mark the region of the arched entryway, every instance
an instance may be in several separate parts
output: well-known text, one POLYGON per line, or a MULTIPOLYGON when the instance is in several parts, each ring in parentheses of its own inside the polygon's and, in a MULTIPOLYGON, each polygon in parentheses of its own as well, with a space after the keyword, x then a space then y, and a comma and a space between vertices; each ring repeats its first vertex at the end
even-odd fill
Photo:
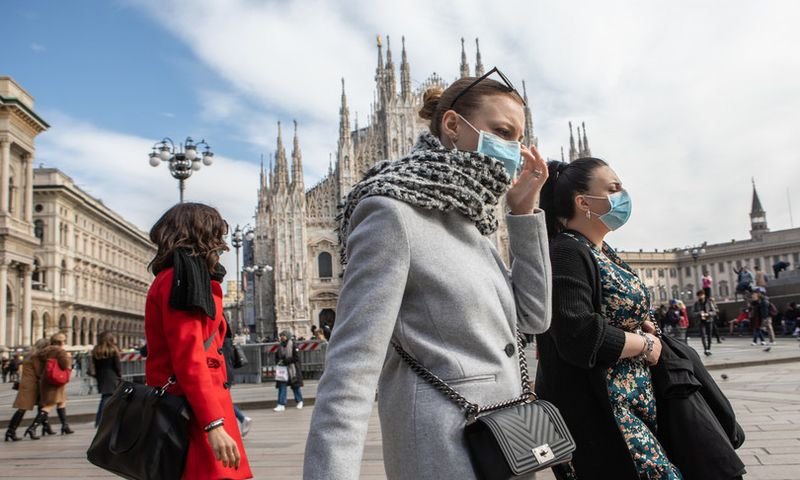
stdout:
POLYGON ((327 308, 320 311, 319 318, 319 325, 323 330, 327 339, 332 331, 334 327, 336 315, 334 309, 327 308))

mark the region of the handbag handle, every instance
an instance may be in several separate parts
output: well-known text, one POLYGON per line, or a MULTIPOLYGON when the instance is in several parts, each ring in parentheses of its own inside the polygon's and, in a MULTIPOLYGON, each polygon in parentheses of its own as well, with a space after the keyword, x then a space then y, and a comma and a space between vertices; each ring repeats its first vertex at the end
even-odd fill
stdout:
POLYGON ((530 382, 527 361, 524 350, 524 339, 518 328, 516 331, 519 362, 522 387, 522 394, 516 398, 483 406, 468 401, 465 397, 420 363, 412 356, 406 352, 398 342, 392 340, 391 344, 398 354, 408 365, 411 369, 427 382, 464 410, 468 423, 474 422, 477 417, 488 412, 499 410, 537 400, 537 396, 530 388, 530 382))

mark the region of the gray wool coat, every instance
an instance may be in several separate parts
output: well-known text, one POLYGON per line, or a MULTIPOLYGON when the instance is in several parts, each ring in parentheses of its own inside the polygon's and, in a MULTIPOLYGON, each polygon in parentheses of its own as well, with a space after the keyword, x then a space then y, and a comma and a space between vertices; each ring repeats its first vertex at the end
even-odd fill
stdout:
POLYGON ((465 416, 458 406, 418 377, 389 346, 394 338, 415 358, 465 396, 467 400, 483 405, 512 398, 522 393, 515 335, 517 324, 523 333, 537 334, 546 331, 550 322, 550 269, 544 213, 507 217, 513 264, 509 273, 491 241, 480 234, 473 223, 461 213, 421 209, 387 197, 374 196, 362 200, 353 213, 347 249, 348 258, 337 310, 337 318, 326 356, 326 369, 320 381, 305 452, 304 475, 305 480, 358 480, 368 423, 377 389, 385 470, 389 480, 476 479, 464 439, 465 416))

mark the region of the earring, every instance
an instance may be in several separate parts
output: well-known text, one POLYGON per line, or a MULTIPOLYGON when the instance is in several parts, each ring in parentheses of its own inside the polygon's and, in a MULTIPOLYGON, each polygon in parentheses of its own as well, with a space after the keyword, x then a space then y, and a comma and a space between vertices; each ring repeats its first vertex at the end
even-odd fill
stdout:
POLYGON ((457 150, 457 146, 456 145, 457 141, 457 137, 453 138, 451 138, 452 146, 452 150, 457 150))
POLYGON ((590 210, 587 210, 586 213, 586 217, 587 219, 591 219, 591 214, 590 210))

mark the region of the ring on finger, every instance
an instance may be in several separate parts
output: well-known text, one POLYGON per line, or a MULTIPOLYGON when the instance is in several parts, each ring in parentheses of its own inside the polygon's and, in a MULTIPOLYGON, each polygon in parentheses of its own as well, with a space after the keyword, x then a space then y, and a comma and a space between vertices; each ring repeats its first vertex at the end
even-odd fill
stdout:
POLYGON ((536 169, 534 171, 534 177, 536 178, 540 178, 542 175, 542 170, 536 169))

